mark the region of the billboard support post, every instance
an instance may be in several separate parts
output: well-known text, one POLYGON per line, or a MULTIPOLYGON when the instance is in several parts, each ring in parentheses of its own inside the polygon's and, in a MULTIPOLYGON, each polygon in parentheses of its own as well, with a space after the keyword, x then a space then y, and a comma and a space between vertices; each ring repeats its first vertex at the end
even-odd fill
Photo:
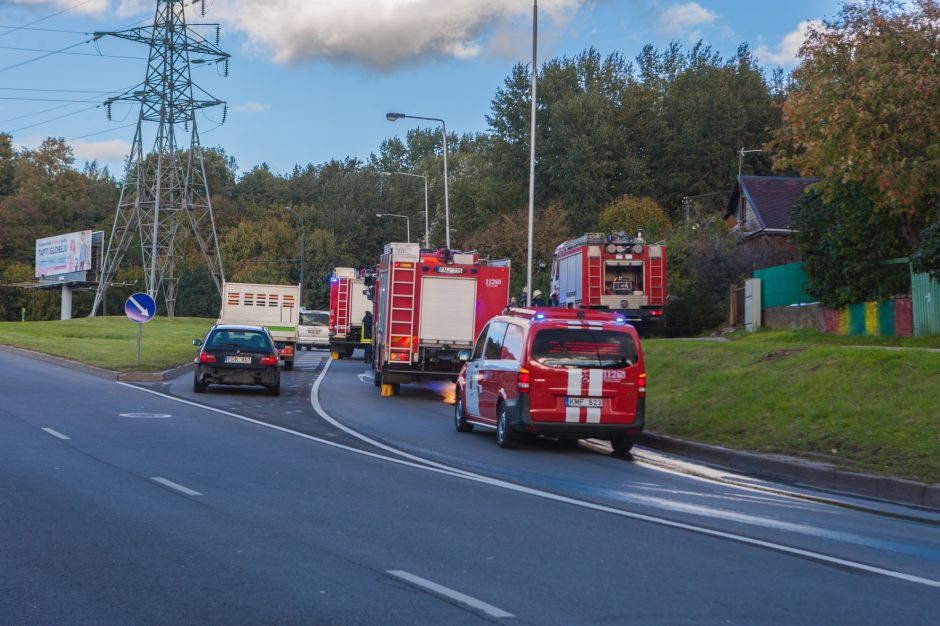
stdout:
POLYGON ((60 320, 68 320, 72 319, 72 286, 68 283, 63 283, 61 287, 61 297, 60 316, 60 320))

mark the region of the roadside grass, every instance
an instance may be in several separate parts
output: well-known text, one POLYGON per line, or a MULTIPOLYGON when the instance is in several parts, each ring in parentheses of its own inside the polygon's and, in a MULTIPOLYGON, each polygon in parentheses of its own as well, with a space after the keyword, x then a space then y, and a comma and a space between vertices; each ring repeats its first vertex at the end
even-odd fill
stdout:
POLYGON ((55 321, 29 322, 0 322, 0 344, 35 350, 107 369, 121 371, 160 371, 191 361, 196 353, 191 339, 203 337, 215 320, 202 318, 155 318, 142 326, 140 367, 136 367, 136 349, 137 325, 123 316, 114 316, 55 321))
POLYGON ((731 340, 746 339, 755 342, 768 341, 774 343, 789 342, 797 344, 804 344, 808 343, 826 345, 853 346, 871 346, 940 349, 940 335, 921 337, 844 336, 829 335, 810 330, 787 330, 783 331, 762 329, 755 334, 740 330, 725 336, 731 340))
POLYGON ((643 345, 650 379, 646 427, 655 432, 738 449, 792 455, 831 463, 842 469, 898 476, 928 482, 940 482, 940 354, 919 350, 862 349, 835 343, 816 333, 762 332, 747 336, 738 336, 727 342, 651 340, 643 345))

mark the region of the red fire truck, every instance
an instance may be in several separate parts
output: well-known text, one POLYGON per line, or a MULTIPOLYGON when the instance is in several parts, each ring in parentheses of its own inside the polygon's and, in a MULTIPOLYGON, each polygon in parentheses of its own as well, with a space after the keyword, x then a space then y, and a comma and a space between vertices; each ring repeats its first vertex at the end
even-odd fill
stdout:
POLYGON ((330 337, 330 349, 335 358, 339 358, 352 356, 354 349, 366 346, 361 336, 363 317, 366 311, 371 311, 373 307, 365 292, 365 279, 366 271, 352 268, 336 267, 330 281, 329 331, 330 337))
POLYGON ((593 308, 622 312, 630 323, 643 335, 652 336, 664 326, 663 311, 667 298, 666 245, 645 243, 641 232, 635 238, 618 232, 610 235, 591 233, 562 243, 555 250, 552 267, 552 299, 555 306, 566 308, 593 308))
POLYGON ((508 260, 491 261, 481 260, 476 252, 463 253, 444 249, 436 251, 421 250, 417 243, 388 243, 376 269, 373 367, 375 371, 375 386, 383 386, 383 395, 398 394, 399 384, 430 379, 455 379, 463 364, 457 358, 458 351, 471 348, 477 336, 488 321, 506 308, 509 297, 510 264, 508 260))

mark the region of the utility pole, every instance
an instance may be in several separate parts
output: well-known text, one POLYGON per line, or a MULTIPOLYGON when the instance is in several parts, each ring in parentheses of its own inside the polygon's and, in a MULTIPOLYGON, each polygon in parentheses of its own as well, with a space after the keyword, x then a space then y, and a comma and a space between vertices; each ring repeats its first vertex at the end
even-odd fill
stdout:
POLYGON ((534 215, 535 188, 536 118, 537 103, 536 99, 537 77, 537 0, 533 0, 533 35, 531 92, 530 149, 528 220, 527 251, 527 274, 526 301, 525 306, 531 306, 532 296, 532 270, 534 215))
MULTIPOLYGON (((110 36, 149 45, 146 78, 142 84, 104 103, 110 120, 112 104, 119 101, 136 102, 140 107, 131 151, 127 161, 123 184, 91 314, 95 315, 103 304, 107 290, 132 242, 140 237, 146 292, 155 299, 162 290, 169 317, 174 317, 178 282, 176 271, 178 242, 185 232, 191 231, 206 262, 215 285, 220 294, 224 275, 195 113, 206 108, 225 104, 215 98, 195 99, 190 64, 207 63, 223 64, 227 76, 230 55, 219 49, 219 26, 215 25, 215 44, 187 26, 184 9, 188 4, 178 0, 157 0, 153 25, 119 31, 95 33, 95 39, 110 36), (156 124, 155 138, 149 152, 143 151, 145 123, 156 124), (180 150, 178 136, 188 135, 188 149, 180 150)), ((192 4, 200 3, 203 16, 205 12, 205 0, 195 0, 192 4)), ((222 123, 227 114, 223 108, 222 123)))

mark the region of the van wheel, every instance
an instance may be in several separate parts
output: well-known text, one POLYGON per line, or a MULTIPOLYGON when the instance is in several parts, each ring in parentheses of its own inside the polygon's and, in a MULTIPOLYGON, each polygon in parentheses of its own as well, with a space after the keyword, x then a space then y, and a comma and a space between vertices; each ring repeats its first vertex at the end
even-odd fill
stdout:
POLYGON ((294 362, 293 360, 288 360, 284 362, 284 370, 289 371, 293 370, 294 362))
POLYGON ((509 421, 508 412, 504 404, 500 405, 497 426, 497 443, 501 448, 508 449, 516 447, 517 443, 517 434, 510 428, 509 421))
POLYGON ((464 407, 461 391, 457 388, 454 407, 455 421, 455 427, 458 432, 472 432, 474 427, 473 424, 468 423, 464 407))
POLYGON ((193 388, 194 393, 204 393, 207 388, 207 384, 199 380, 198 375, 194 375, 194 379, 193 388))
POLYGON ((627 454, 632 448, 634 444, 634 439, 630 437, 615 437, 610 441, 614 456, 622 456, 627 454))

